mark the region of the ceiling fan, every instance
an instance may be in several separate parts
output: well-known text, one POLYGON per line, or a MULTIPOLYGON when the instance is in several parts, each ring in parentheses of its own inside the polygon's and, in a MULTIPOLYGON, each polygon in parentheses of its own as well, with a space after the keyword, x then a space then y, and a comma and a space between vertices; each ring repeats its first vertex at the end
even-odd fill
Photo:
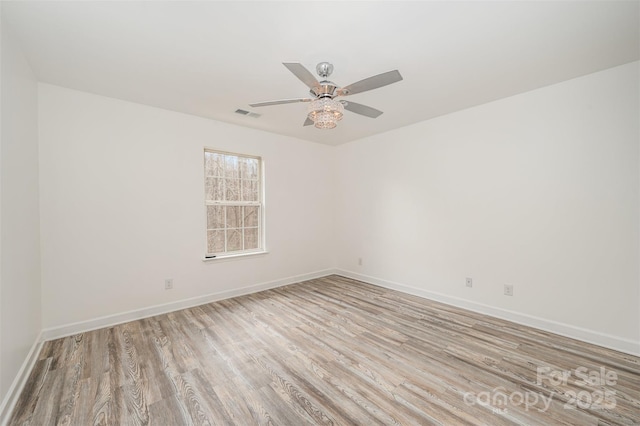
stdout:
POLYGON ((310 94, 314 98, 305 98, 287 99, 261 102, 250 104, 251 107, 258 107, 301 102, 309 102, 308 115, 303 125, 315 125, 315 127, 328 129, 336 127, 337 121, 341 120, 345 109, 354 113, 373 118, 380 116, 383 112, 371 107, 349 101, 334 99, 340 96, 347 96, 375 89, 403 80, 398 70, 391 71, 373 76, 341 88, 327 79, 333 71, 333 65, 327 62, 320 62, 316 68, 317 74, 323 79, 319 82, 309 70, 299 63, 283 63, 293 74, 310 88, 310 94))

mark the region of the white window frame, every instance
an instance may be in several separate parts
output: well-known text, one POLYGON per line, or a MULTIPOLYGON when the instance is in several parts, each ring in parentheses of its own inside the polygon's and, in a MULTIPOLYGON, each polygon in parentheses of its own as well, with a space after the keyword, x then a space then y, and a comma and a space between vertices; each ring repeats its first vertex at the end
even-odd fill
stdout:
MULTIPOLYGON (((265 243, 265 225, 264 178, 264 162, 260 156, 231 152, 209 147, 205 147, 203 153, 203 164, 204 180, 203 178, 204 194, 205 252, 204 261, 241 257, 267 253, 265 243), (257 173, 258 179, 258 201, 225 201, 207 200, 207 178, 212 177, 207 175, 206 152, 243 158, 248 158, 257 160, 258 164, 258 169, 257 173), (259 208, 258 223, 258 247, 253 249, 246 249, 231 251, 226 251, 227 238, 225 233, 225 251, 216 253, 209 252, 208 239, 209 228, 208 227, 208 206, 212 205, 231 206, 256 206, 259 208)), ((245 229, 243 222, 240 229, 245 229)), ((225 219, 225 229, 231 229, 226 227, 226 216, 225 219)))

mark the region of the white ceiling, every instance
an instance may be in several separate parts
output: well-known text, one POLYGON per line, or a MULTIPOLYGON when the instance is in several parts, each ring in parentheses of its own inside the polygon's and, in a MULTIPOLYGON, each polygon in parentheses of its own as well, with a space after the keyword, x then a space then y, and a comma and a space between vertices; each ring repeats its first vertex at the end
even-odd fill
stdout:
POLYGON ((39 81, 327 144, 335 145, 640 59, 640 2, 586 1, 486 2, 269 2, 162 2, 2 1, 2 19, 20 43, 39 81), (309 89, 284 67, 281 62, 300 62, 314 73, 317 62, 330 61, 336 66, 331 79, 341 87, 375 74, 398 69, 405 79, 401 82, 347 98, 385 111, 375 120, 347 112, 335 130, 323 130, 303 126, 307 104, 299 103, 251 109, 249 103, 273 99, 307 97, 309 89), (233 112, 238 108, 262 114, 259 118, 244 117, 233 112))

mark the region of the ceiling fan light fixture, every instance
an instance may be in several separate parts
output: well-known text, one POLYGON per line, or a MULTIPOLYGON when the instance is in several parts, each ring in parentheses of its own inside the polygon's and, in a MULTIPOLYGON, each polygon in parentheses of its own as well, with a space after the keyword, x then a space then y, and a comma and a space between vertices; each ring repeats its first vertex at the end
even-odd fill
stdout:
POLYGON ((258 107, 305 102, 309 102, 308 114, 303 126, 314 124, 317 129, 331 129, 337 127, 337 122, 341 120, 345 109, 353 113, 372 118, 378 118, 383 112, 371 107, 353 102, 337 101, 333 99, 336 97, 347 96, 383 87, 403 79, 398 70, 390 71, 364 79, 343 87, 339 87, 327 79, 333 70, 333 65, 327 62, 322 62, 317 65, 316 70, 322 81, 318 80, 309 70, 300 63, 292 63, 286 62, 282 64, 310 89, 311 98, 282 99, 273 101, 268 101, 248 104, 252 107, 258 107))
POLYGON ((325 129, 331 129, 336 127, 338 121, 342 119, 344 111, 344 107, 342 103, 335 100, 329 97, 323 97, 312 101, 309 105, 308 110, 308 118, 313 121, 316 128, 325 129))

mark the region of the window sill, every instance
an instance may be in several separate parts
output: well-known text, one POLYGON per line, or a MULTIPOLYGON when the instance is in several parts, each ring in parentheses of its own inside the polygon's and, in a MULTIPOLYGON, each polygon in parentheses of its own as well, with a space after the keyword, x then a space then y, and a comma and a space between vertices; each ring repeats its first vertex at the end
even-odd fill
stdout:
POLYGON ((210 258, 204 257, 202 259, 203 262, 217 262, 221 261, 228 260, 238 259, 246 257, 258 256, 270 253, 264 249, 263 251, 259 251, 246 253, 230 254, 221 255, 214 257, 210 258))

